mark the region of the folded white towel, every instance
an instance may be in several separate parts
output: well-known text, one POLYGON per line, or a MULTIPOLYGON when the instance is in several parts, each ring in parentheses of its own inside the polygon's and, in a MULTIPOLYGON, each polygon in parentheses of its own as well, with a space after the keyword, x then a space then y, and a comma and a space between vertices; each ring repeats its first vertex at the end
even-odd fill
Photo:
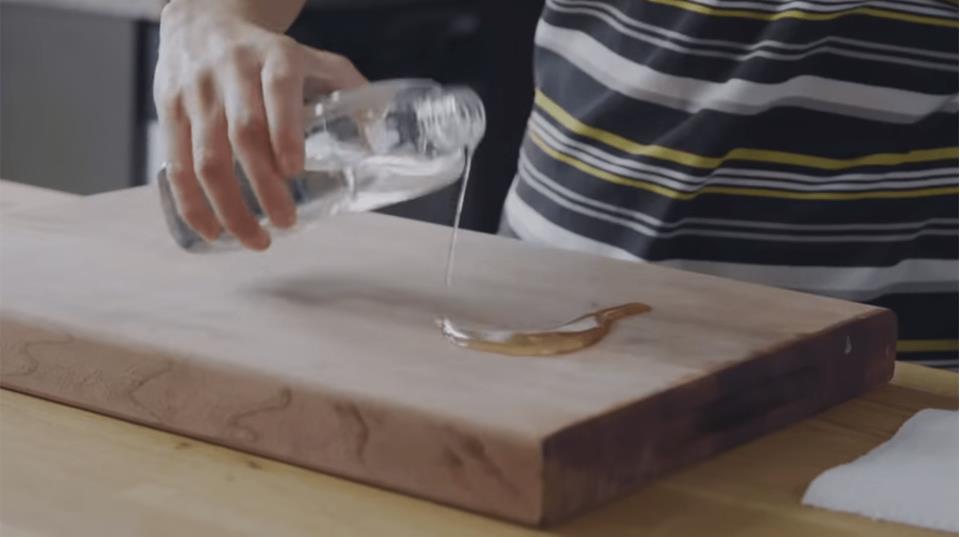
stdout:
POLYGON ((819 476, 809 486, 803 499, 804 504, 827 509, 858 514, 871 518, 891 521, 956 533, 958 529, 958 411, 926 409, 911 417, 892 438, 853 462, 830 469, 819 476))

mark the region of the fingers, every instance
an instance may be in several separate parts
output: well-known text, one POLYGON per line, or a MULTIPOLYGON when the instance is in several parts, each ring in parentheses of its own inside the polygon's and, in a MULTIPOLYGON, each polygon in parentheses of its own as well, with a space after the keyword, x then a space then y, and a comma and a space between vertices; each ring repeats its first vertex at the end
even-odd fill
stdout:
POLYGON ((276 228, 288 228, 294 225, 296 220, 296 209, 284 178, 278 169, 271 142, 270 127, 264 105, 259 73, 255 69, 252 74, 241 65, 235 64, 230 69, 231 73, 224 87, 229 140, 239 161, 248 177, 262 209, 276 228))
POLYGON ((303 73, 302 63, 290 54, 275 54, 267 59, 261 74, 262 92, 264 107, 269 127, 269 136, 275 159, 284 178, 291 178, 303 171, 304 165, 303 73))
POLYGON ((187 119, 185 111, 179 99, 158 99, 158 117, 167 153, 166 173, 172 187, 178 211, 186 223, 208 241, 213 241, 219 236, 222 230, 212 209, 208 203, 194 172, 191 143, 190 125, 187 119))
POLYGON ((255 250, 264 250, 270 245, 270 238, 251 212, 244 199, 240 184, 235 176, 231 149, 227 129, 227 119, 212 80, 203 78, 191 92, 186 101, 186 107, 191 120, 191 132, 194 172, 215 213, 223 226, 245 246, 255 250))
MULTIPOLYGON (((162 47, 155 84, 161 127, 168 151, 167 170, 179 212, 187 224, 208 240, 215 240, 225 229, 247 247, 259 250, 269 247, 270 237, 246 203, 248 191, 236 176, 234 162, 238 160, 264 213, 274 227, 287 228, 296 222, 296 210, 286 180, 300 174, 305 166, 303 98, 315 88, 323 93, 360 86, 367 82, 350 61, 339 55, 302 46, 288 38, 253 27, 238 27, 211 40, 205 33, 177 35, 189 54, 171 45, 162 47)), ((172 33, 165 40, 178 44, 172 33)))

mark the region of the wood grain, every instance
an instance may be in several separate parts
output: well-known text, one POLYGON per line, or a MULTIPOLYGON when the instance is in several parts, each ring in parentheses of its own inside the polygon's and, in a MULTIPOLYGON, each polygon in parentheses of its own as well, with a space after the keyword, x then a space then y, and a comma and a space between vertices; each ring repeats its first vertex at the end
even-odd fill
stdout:
POLYGON ((518 242, 474 234, 464 236, 464 251, 482 254, 485 263, 464 263, 458 277, 459 302, 445 295, 439 285, 447 229, 378 215, 339 217, 277 243, 270 253, 196 257, 177 251, 162 228, 154 192, 138 189, 4 217, 3 270, 0 274, 2 386, 528 524, 552 523, 617 497, 672 468, 701 459, 854 396, 887 380, 892 372, 894 320, 885 310, 666 269, 525 246, 518 242), (440 338, 433 321, 441 311, 474 322, 550 325, 598 306, 637 300, 653 305, 652 313, 622 322, 606 341, 589 350, 566 358, 524 359, 491 356, 453 347, 440 338))

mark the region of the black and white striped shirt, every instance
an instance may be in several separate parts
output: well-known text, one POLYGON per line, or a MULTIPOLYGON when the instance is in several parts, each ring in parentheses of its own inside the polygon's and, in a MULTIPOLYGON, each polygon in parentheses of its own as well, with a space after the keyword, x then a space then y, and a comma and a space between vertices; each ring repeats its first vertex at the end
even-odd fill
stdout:
POLYGON ((504 230, 528 241, 664 265, 880 305, 895 310, 900 320, 900 358, 956 366, 958 313, 958 5, 934 0, 548 0, 535 36, 536 95, 516 179, 505 204, 504 230))

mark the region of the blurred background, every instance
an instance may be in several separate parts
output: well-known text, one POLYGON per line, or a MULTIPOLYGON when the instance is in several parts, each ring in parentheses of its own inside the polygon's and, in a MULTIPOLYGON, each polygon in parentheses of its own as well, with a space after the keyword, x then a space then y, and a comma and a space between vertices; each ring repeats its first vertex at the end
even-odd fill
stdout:
MULTIPOLYGON (((156 117, 151 90, 159 40, 158 19, 164 0, 0 0, 0 178, 74 193, 91 194, 151 183, 163 157, 156 131, 156 117)), ((346 55, 371 80, 406 77, 430 78, 445 83, 470 85, 482 98, 487 109, 487 132, 476 156, 463 217, 464 227, 480 231, 495 232, 506 191, 515 172, 517 154, 533 95, 531 59, 533 33, 543 0, 311 0, 288 34, 305 44, 346 55)), ((457 186, 425 198, 390 208, 383 212, 449 225, 457 186)))

